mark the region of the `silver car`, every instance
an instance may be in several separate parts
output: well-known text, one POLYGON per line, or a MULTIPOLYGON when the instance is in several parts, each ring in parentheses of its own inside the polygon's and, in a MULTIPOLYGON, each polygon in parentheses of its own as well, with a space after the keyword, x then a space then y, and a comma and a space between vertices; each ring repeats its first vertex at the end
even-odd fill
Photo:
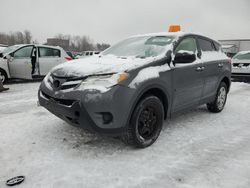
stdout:
POLYGON ((240 80, 250 80, 250 51, 242 51, 238 53, 232 58, 232 78, 240 80))
POLYGON ((0 79, 4 82, 10 78, 31 79, 44 76, 55 66, 64 62, 71 59, 67 54, 61 47, 57 47, 44 45, 37 45, 29 44, 23 45, 16 45, 5 48, 0 54, 0 79))

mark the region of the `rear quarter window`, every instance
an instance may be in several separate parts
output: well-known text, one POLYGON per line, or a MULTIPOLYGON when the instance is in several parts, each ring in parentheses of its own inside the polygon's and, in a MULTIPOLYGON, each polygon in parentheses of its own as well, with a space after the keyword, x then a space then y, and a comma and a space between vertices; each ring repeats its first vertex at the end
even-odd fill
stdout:
POLYGON ((56 49, 43 47, 39 47, 39 57, 59 57, 61 56, 60 51, 61 50, 56 49))

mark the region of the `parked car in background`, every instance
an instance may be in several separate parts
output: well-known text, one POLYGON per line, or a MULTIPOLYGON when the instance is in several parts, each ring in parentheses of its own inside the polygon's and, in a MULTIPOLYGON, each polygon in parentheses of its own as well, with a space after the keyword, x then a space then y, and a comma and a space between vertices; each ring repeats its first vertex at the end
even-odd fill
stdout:
POLYGON ((76 55, 76 59, 83 58, 91 56, 100 54, 100 52, 98 51, 86 51, 82 52, 82 54, 77 56, 76 55))
POLYGON ((0 78, 4 83, 7 79, 14 78, 27 79, 31 79, 44 76, 48 73, 50 69, 66 61, 73 60, 61 47, 58 47, 43 45, 23 44, 21 45, 16 45, 5 48, 0 54, 0 78))
POLYGON ((250 81, 250 51, 242 51, 238 53, 232 58, 232 78, 236 80, 241 80, 250 81))
POLYGON ((66 52, 72 59, 76 59, 79 57, 77 56, 81 56, 83 54, 79 52, 67 51, 66 52))
POLYGON ((38 94, 40 104, 57 116, 72 125, 80 127, 103 134, 116 135, 121 136, 126 143, 143 148, 152 145, 158 137, 161 131, 164 119, 168 118, 184 110, 192 108, 199 105, 206 104, 209 111, 216 113, 222 111, 225 105, 231 82, 231 63, 229 59, 222 51, 219 43, 207 37, 195 34, 179 32, 169 32, 134 36, 123 41, 106 50, 99 55, 73 61, 69 64, 63 64, 56 67, 46 76, 41 84, 38 94))
POLYGON ((66 51, 67 54, 73 59, 75 59, 75 57, 71 51, 66 51))

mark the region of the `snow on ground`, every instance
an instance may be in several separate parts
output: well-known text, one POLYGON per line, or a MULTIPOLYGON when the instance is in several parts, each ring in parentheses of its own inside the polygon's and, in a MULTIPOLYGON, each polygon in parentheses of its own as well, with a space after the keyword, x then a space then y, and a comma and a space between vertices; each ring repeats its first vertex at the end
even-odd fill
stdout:
POLYGON ((216 187, 235 188, 250 188, 250 84, 240 83, 233 83, 226 107, 222 113, 216 114, 209 113, 204 105, 165 122, 164 129, 156 143, 147 149, 135 149, 125 145, 118 139, 105 137, 88 133, 81 129, 73 127, 54 116, 41 107, 36 107, 38 83, 9 84, 10 90, 4 93, 0 93, 0 187, 5 187, 5 180, 18 175, 26 175, 26 180, 17 187, 21 188, 34 187, 76 188, 101 187, 115 188, 124 187, 141 187, 188 188, 192 187, 199 188, 216 187))

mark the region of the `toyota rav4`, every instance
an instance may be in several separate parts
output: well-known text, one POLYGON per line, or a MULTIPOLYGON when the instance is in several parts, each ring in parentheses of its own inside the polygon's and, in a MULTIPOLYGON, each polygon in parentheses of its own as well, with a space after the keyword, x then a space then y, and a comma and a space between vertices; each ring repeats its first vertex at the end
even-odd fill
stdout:
POLYGON ((38 95, 40 105, 44 107, 52 113, 72 125, 80 127, 96 132, 104 134, 120 136, 126 143, 143 148, 152 145, 158 137, 162 129, 164 119, 168 118, 181 111, 195 107, 199 105, 206 104, 209 111, 216 113, 222 111, 225 105, 230 86, 231 70, 231 65, 230 61, 222 51, 219 43, 205 36, 189 33, 179 32, 171 32, 150 34, 133 36, 111 47, 98 55, 83 59, 75 60, 70 63, 65 63, 53 68, 45 78, 41 84, 38 95))

